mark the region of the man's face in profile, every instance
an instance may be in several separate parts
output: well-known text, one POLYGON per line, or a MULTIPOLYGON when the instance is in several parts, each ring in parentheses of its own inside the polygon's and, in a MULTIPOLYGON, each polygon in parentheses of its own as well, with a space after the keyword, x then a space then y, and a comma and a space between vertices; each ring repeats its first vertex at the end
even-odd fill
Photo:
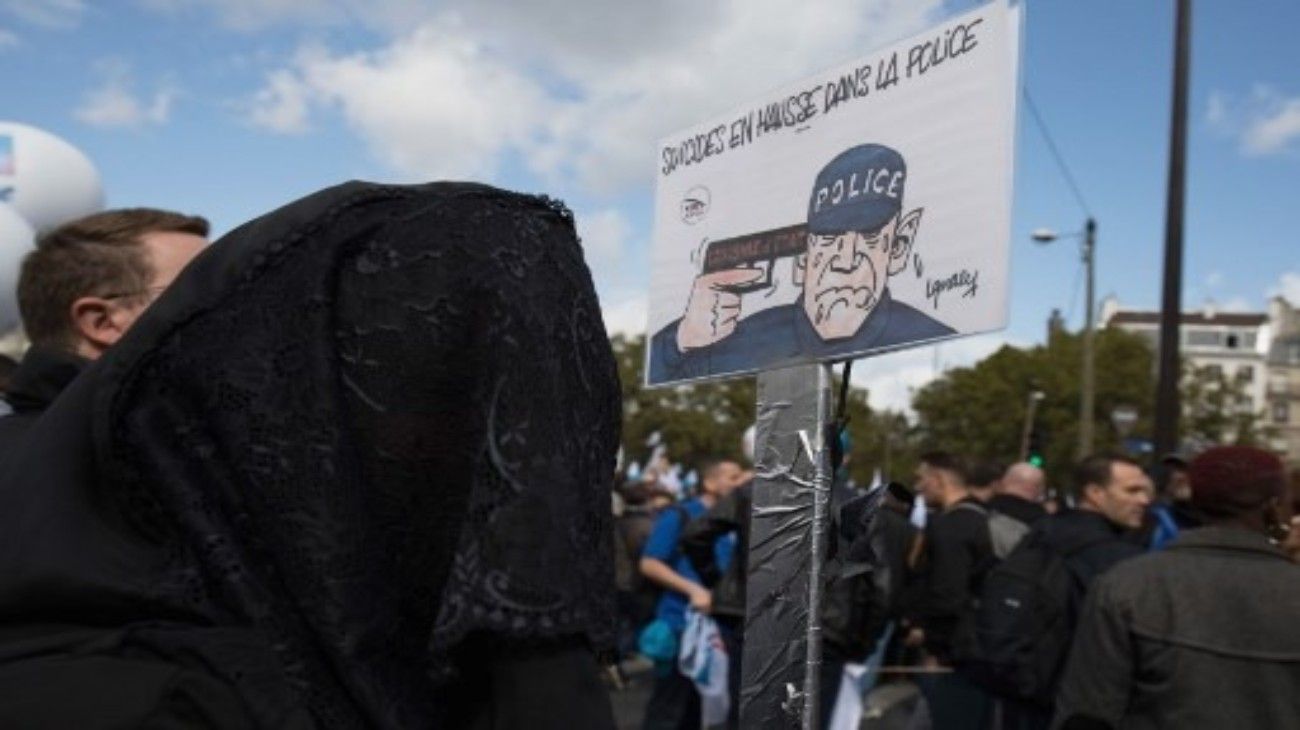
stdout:
POLYGON ((905 268, 912 236, 919 218, 919 209, 901 218, 908 230, 900 232, 900 218, 897 214, 875 231, 850 231, 832 234, 808 234, 808 252, 795 261, 795 281, 803 286, 803 306, 808 320, 824 341, 850 337, 856 333, 884 296, 889 276, 905 268))

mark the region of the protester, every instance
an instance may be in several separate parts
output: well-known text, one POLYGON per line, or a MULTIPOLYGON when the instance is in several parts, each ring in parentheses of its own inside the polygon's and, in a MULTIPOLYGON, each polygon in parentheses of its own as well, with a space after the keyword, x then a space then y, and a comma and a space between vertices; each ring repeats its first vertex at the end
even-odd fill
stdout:
POLYGON ((96 359, 122 337, 144 310, 149 307, 207 243, 208 223, 203 218, 155 209, 137 208, 101 212, 65 224, 41 236, 23 262, 16 291, 23 327, 31 345, 3 393, 14 414, 0 420, 0 454, 17 452, 22 434, 89 362, 96 359))
MULTIPOLYGON (((688 606, 704 614, 713 609, 713 597, 678 544, 687 521, 698 517, 740 486, 745 474, 738 463, 726 459, 709 461, 701 467, 701 493, 660 514, 643 552, 640 568, 644 575, 663 589, 656 612, 656 622, 649 628, 661 636, 671 636, 675 646, 686 626, 686 610, 688 606)), ((676 651, 671 651, 668 657, 658 657, 654 689, 646 709, 643 727, 647 730, 692 730, 700 727, 699 697, 693 682, 675 669, 676 651)), ((716 563, 720 572, 726 572, 734 553, 735 538, 715 541, 716 563)))
MULTIPOLYGON (((731 699, 728 728, 738 728, 743 633, 746 607, 746 585, 748 574, 748 556, 753 483, 752 478, 746 480, 732 492, 718 500, 711 508, 685 526, 679 544, 703 584, 712 594, 710 613, 718 623, 729 659, 728 687, 731 699), (735 544, 728 565, 720 566, 717 546, 720 540, 727 540, 730 535, 735 544)), ((748 472, 742 471, 740 478, 744 479, 748 472)))
POLYGON ((822 630, 823 635, 820 712, 823 728, 830 728, 846 677, 850 677, 855 690, 864 694, 878 680, 878 669, 898 618, 905 584, 909 577, 908 557, 918 537, 918 529, 907 519, 905 506, 897 497, 908 492, 902 485, 892 484, 877 491, 858 496, 834 510, 835 556, 829 566, 830 581, 823 599, 822 630), (869 665, 861 675, 851 675, 845 671, 850 663, 869 665))
POLYGON ((917 471, 918 491, 936 512, 925 527, 923 563, 919 596, 910 611, 913 627, 906 639, 910 645, 923 645, 928 653, 926 667, 935 673, 921 676, 922 691, 925 695, 935 730, 979 730, 988 708, 988 696, 960 671, 943 671, 955 668, 954 635, 960 622, 971 609, 981 581, 991 562, 993 553, 986 509, 971 496, 967 483, 969 469, 961 458, 940 451, 922 455, 917 471))
POLYGON ((976 460, 972 464, 968 486, 971 496, 980 502, 987 504, 995 494, 1001 492, 1001 481, 1007 469, 1004 462, 985 458, 976 460))
POLYGON ((1048 513, 1043 505, 1045 486, 1045 478, 1041 469, 1026 462, 1020 462, 1009 467, 998 484, 995 495, 988 501, 989 508, 1013 518, 1030 527, 1048 513))
POLYGON ((1074 475, 1076 508, 1038 520, 1018 548, 989 573, 974 620, 975 641, 968 657, 980 683, 998 695, 994 714, 999 730, 1038 730, 1047 726, 1051 718, 1051 705, 1085 591, 1095 578, 1120 561, 1140 555, 1143 550, 1124 536, 1140 525, 1151 496, 1151 483, 1141 468, 1126 457, 1096 454, 1079 462, 1074 475))
POLYGON ((555 202, 468 184, 397 186, 350 183, 308 197, 237 229, 201 255, 154 306, 36 422, 23 452, 0 473, 0 727, 99 728, 120 727, 297 728, 518 728, 612 730, 613 719, 595 656, 613 653, 615 621, 609 496, 621 417, 617 368, 570 214, 555 202))
POLYGON ((665 489, 654 484, 632 483, 619 490, 625 503, 622 512, 615 517, 615 582, 620 620, 620 657, 628 654, 635 648, 636 634, 653 618, 659 594, 657 586, 648 580, 640 571, 640 557, 652 531, 655 519, 665 503, 672 504, 672 495, 665 489))
POLYGON ((1215 447, 1194 458, 1190 466, 1191 502, 1209 520, 1206 527, 1185 531, 1164 550, 1124 562, 1096 581, 1085 606, 1058 700, 1055 726, 1064 730, 1123 728, 1300 728, 1300 632, 1296 632, 1296 617, 1300 615, 1300 570, 1273 542, 1282 529, 1279 512, 1286 488, 1283 466, 1275 456, 1251 447, 1215 447))
POLYGON ((1171 542, 1184 530, 1196 528, 1203 524, 1203 519, 1191 504, 1192 493, 1188 472, 1188 461, 1181 454, 1169 454, 1161 459, 1159 471, 1163 482, 1160 499, 1151 506, 1148 517, 1138 535, 1143 544, 1153 549, 1159 549, 1171 542))

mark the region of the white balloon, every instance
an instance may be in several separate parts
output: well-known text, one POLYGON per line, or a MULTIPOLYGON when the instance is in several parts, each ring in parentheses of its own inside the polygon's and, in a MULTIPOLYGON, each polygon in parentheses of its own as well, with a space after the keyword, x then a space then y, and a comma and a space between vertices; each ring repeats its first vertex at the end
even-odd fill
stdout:
POLYGON ((26 253, 33 249, 34 233, 33 228, 10 206, 0 202, 0 334, 8 333, 18 327, 20 320, 17 302, 16 289, 21 262, 26 253))
POLYGON ((100 176, 88 157, 64 140, 46 131, 20 123, 0 121, 0 201, 6 202, 22 215, 36 232, 44 232, 62 223, 101 210, 103 206, 103 194, 100 176))

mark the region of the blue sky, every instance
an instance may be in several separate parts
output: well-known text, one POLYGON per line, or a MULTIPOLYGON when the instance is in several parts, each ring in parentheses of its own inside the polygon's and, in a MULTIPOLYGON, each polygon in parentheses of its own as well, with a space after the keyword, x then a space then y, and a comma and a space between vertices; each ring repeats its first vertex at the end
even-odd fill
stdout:
MULTIPOLYGON (((200 213, 212 220, 218 233, 315 189, 353 178, 390 181, 466 178, 562 197, 575 210, 611 326, 633 329, 644 320, 655 140, 720 113, 785 83, 848 60, 977 4, 964 0, 732 0, 714 3, 551 0, 547 2, 371 0, 0 0, 0 118, 44 127, 83 149, 100 168, 109 206, 148 205, 200 213)), ((1300 48, 1291 37, 1300 23, 1300 2, 1203 0, 1195 7, 1184 288, 1186 305, 1262 309, 1267 295, 1281 291, 1300 304, 1300 244, 1291 217, 1300 186, 1300 48)), ((1156 307, 1159 301, 1172 56, 1173 0, 1028 0, 1022 65, 1025 82, 1099 224, 1098 294, 1115 294, 1126 305, 1156 307)), ((1043 247, 1028 240, 1034 227, 1079 230, 1085 217, 1022 103, 1017 158, 1010 323, 1002 334, 877 358, 855 369, 878 405, 903 405, 909 391, 944 367, 970 362, 1004 342, 1041 341, 1050 309, 1060 308, 1076 327, 1084 318, 1077 251, 1071 240, 1043 247)))

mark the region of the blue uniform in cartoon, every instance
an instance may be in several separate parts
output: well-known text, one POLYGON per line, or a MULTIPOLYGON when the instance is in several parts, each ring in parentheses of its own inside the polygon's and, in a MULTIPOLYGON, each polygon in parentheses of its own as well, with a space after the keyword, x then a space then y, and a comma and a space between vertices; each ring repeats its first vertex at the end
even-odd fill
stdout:
POLYGON ((763 272, 748 267, 704 273, 695 279, 684 316, 655 333, 650 344, 649 379, 650 384, 733 372, 754 371, 896 347, 955 334, 955 330, 908 305, 890 298, 887 278, 906 269, 923 209, 903 212, 902 201, 906 178, 906 163, 897 151, 879 144, 863 144, 840 153, 818 173, 808 205, 807 250, 794 259, 794 282, 804 290, 795 303, 773 307, 741 319, 741 288, 759 279, 763 272))

